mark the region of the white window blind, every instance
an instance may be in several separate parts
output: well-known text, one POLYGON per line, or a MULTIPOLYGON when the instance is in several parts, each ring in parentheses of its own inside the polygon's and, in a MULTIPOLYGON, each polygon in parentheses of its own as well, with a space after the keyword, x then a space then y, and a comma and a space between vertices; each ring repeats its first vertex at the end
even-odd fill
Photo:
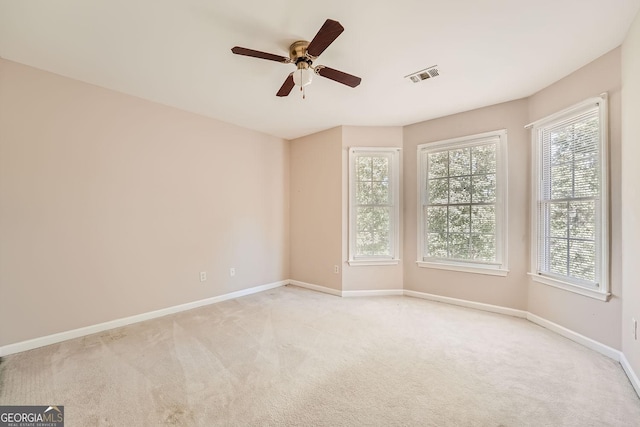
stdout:
POLYGON ((539 268, 540 272, 572 278, 586 285, 598 287, 600 274, 598 262, 600 248, 597 237, 600 225, 599 214, 601 210, 600 173, 600 154, 599 112, 597 106, 565 121, 540 129, 542 163, 539 210, 539 268))
POLYGON ((534 191, 533 242, 534 279, 569 290, 573 287, 586 289, 586 295, 608 294, 608 234, 606 177, 607 173, 606 154, 606 99, 597 98, 583 103, 542 121, 534 125, 534 151, 537 166, 533 172, 534 191))

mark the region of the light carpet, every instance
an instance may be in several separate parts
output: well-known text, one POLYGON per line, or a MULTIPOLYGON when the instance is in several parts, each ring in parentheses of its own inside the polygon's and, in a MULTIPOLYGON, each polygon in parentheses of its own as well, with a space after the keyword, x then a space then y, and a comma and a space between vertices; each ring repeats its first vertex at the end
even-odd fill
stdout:
POLYGON ((66 426, 151 426, 162 425, 213 426, 640 426, 640 402, 619 363, 525 320, 407 297, 341 298, 289 286, 5 357, 0 364, 0 405, 65 405, 66 426))

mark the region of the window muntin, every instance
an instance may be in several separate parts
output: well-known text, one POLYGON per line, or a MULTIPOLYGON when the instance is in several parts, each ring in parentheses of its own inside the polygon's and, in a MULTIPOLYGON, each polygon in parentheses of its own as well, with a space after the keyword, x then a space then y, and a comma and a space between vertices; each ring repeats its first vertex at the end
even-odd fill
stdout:
POLYGON ((351 148, 350 154, 350 261, 360 261, 381 262, 398 259, 399 183, 398 175, 399 163, 399 148, 351 148))
POLYGON ((534 187, 532 240, 534 244, 532 261, 535 280, 562 287, 578 287, 604 294, 608 293, 608 265, 606 163, 606 99, 598 98, 583 103, 535 124, 533 130, 534 154, 536 158, 533 181, 534 187))
POLYGON ((506 269, 506 229, 504 222, 506 218, 506 173, 506 131, 497 131, 484 134, 419 145, 420 191, 421 208, 419 214, 419 265, 426 266, 430 263, 471 266, 483 269, 506 269))

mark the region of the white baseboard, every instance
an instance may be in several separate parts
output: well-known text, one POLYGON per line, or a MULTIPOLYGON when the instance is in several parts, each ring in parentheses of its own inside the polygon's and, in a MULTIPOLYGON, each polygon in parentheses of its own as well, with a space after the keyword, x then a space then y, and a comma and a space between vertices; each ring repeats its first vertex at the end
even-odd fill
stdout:
POLYGON ((289 280, 288 283, 289 284, 300 287, 316 291, 333 295, 338 296, 342 296, 342 291, 322 286, 312 284, 295 280, 289 280))
POLYGON ((342 297, 350 297, 373 296, 400 296, 404 295, 404 291, 401 289, 390 289, 386 290, 362 290, 346 291, 342 291, 342 297))
POLYGON ((628 377, 632 385, 639 397, 640 397, 640 381, 638 377, 632 368, 627 359, 624 353, 620 353, 620 363, 628 377))
POLYGON ((375 296, 402 296, 405 292, 401 289, 377 290, 366 290, 344 291, 339 290, 296 280, 289 280, 288 283, 292 285, 312 290, 337 296, 346 297, 375 296))
POLYGON ((436 295, 409 290, 404 290, 404 296, 420 298, 440 302, 476 309, 523 318, 584 346, 619 362, 639 397, 640 397, 640 380, 632 368, 625 356, 622 352, 585 336, 527 311, 514 309, 470 301, 436 295))
POLYGON ((405 289, 403 294, 406 296, 418 298, 460 306, 470 308, 501 314, 522 318, 526 318, 528 313, 526 311, 488 304, 454 298, 442 296, 405 289))
POLYGON ((289 282, 286 280, 257 286, 217 296, 140 314, 89 326, 45 336, 0 347, 0 357, 33 349, 80 337, 89 335, 124 326, 200 307, 256 293, 286 285, 289 282))
POLYGON ((526 318, 530 321, 582 345, 617 361, 621 361, 621 352, 613 348, 585 336, 534 314, 528 312, 526 318))
POLYGON ((521 318, 525 318, 530 321, 595 351, 596 351, 617 361, 621 360, 621 352, 613 348, 543 318, 527 311, 514 309, 471 301, 436 295, 409 290, 405 290, 403 295, 414 297, 440 302, 502 314, 508 315, 521 318))
POLYGON ((526 311, 437 295, 410 290, 393 289, 386 290, 343 291, 294 280, 283 280, 201 300, 136 315, 59 333, 7 345, 0 347, 0 357, 33 349, 79 337, 97 333, 131 324, 164 316, 272 289, 288 284, 328 294, 347 297, 364 296, 403 295, 501 314, 524 318, 615 360, 619 361, 637 394, 640 396, 640 381, 623 353, 617 350, 571 330, 526 311))

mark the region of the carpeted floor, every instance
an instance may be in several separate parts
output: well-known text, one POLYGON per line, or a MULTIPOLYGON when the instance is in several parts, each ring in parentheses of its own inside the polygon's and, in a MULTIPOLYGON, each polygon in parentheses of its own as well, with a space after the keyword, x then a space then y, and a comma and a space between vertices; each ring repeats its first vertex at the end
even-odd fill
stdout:
POLYGON ((141 425, 238 426, 640 426, 640 401, 618 363, 525 320, 406 297, 341 298, 288 286, 3 358, 0 364, 0 405, 65 405, 66 426, 137 426, 141 425))

